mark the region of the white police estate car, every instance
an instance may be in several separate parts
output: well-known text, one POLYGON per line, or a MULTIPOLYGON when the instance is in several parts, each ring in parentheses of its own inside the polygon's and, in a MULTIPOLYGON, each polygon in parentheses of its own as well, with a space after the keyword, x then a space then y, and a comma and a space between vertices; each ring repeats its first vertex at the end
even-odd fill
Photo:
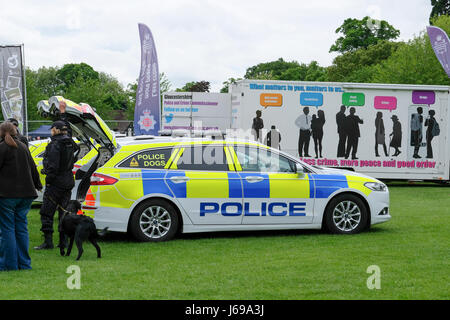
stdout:
POLYGON ((358 233, 372 225, 390 220, 388 188, 379 180, 349 171, 311 167, 287 154, 255 142, 230 140, 194 139, 163 137, 136 137, 118 141, 94 111, 86 106, 79 108, 68 103, 66 109, 71 124, 101 145, 97 156, 77 170, 78 199, 84 200, 83 207, 87 214, 93 214, 97 229, 108 227, 110 231, 130 232, 138 239, 144 241, 162 241, 171 239, 178 232, 190 233, 197 232, 252 230, 310 229, 324 228, 333 233, 348 234, 358 233))

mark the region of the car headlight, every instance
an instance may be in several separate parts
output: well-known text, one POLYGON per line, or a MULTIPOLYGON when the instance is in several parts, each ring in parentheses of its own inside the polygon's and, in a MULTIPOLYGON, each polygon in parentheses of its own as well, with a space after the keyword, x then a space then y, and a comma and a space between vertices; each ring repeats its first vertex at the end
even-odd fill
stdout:
POLYGON ((373 191, 386 191, 387 189, 386 185, 382 183, 374 182, 368 182, 363 185, 373 191))

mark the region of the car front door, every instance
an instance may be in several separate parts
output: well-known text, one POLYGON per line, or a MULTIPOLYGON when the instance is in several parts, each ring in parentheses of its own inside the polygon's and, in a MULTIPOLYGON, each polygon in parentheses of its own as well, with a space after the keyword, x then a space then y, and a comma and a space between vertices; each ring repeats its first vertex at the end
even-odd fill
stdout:
POLYGON ((238 145, 233 148, 239 163, 237 167, 240 176, 243 189, 243 219, 242 224, 250 225, 297 224, 312 223, 314 201, 311 190, 310 181, 308 174, 301 173, 297 173, 295 162, 280 154, 265 148, 246 145, 238 145))
POLYGON ((173 162, 170 166, 166 179, 169 186, 174 193, 177 199, 194 224, 201 225, 221 225, 228 224, 230 225, 241 224, 242 218, 242 191, 240 177, 234 170, 234 166, 223 144, 189 145, 179 148, 179 154, 175 156, 173 162))

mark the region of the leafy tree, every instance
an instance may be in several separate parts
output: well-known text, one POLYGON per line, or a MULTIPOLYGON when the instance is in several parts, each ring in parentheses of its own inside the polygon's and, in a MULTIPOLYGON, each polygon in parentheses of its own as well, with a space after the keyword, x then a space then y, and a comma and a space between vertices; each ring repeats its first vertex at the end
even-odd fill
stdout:
POLYGON ((351 18, 346 19, 340 27, 336 29, 335 33, 342 34, 330 48, 329 52, 338 52, 343 53, 356 50, 360 48, 366 48, 382 40, 393 40, 398 38, 401 32, 384 20, 378 21, 374 20, 367 16, 360 20, 351 18))
POLYGON ((189 82, 187 83, 181 88, 176 89, 177 92, 209 92, 210 90, 210 82, 206 81, 197 81, 199 82, 192 81, 194 82, 189 82))
POLYGON ((80 78, 85 81, 94 80, 99 80, 99 73, 92 68, 92 67, 85 63, 81 63, 79 64, 66 64, 60 69, 56 72, 57 77, 61 82, 63 86, 68 87, 73 84, 76 80, 80 78))
MULTIPOLYGON (((435 55, 430 43, 429 38, 425 31, 419 35, 406 43, 401 44, 393 55, 374 67, 372 82, 389 83, 423 84, 438 85, 450 85, 450 80, 443 69, 435 55)), ((433 19, 433 24, 443 29, 449 34, 450 32, 450 16, 442 15, 433 19)))
MULTIPOLYGON (((36 86, 48 97, 56 95, 60 95, 64 92, 65 88, 64 84, 58 75, 58 71, 61 70, 56 67, 40 67, 36 72, 36 86)), ((27 80, 28 82, 28 75, 27 80)))
POLYGON ((445 31, 449 36, 450 32, 450 15, 439 15, 441 16, 436 16, 431 19, 432 26, 433 25, 439 27, 445 31))
POLYGON ((308 65, 303 63, 301 64, 296 61, 287 62, 280 58, 277 60, 259 64, 248 68, 244 77, 247 79, 272 80, 306 81, 326 81, 326 69, 318 65, 317 61, 313 61, 308 65))
MULTIPOLYGON (((312 61, 309 65, 306 66, 306 74, 304 80, 307 81, 327 81, 327 75, 326 68, 320 67, 316 61, 312 61)), ((302 80, 304 79, 299 79, 302 80)))
POLYGON ((450 4, 449 0, 431 0, 432 10, 430 14, 430 24, 433 25, 433 18, 443 15, 450 15, 450 4))
MULTIPOLYGON (((38 101, 48 99, 48 97, 41 89, 38 84, 39 73, 28 68, 25 69, 26 81, 26 90, 27 110, 27 114, 28 120, 41 120, 41 117, 38 115, 36 106, 37 106, 38 101)), ((28 123, 28 132, 36 129, 43 123, 36 123, 28 123)))
POLYGON ((266 80, 273 79, 271 80, 277 79, 285 72, 290 69, 294 69, 299 67, 299 63, 295 61, 289 62, 284 61, 283 58, 278 58, 280 59, 274 61, 263 63, 258 64, 254 66, 248 68, 244 77, 246 79, 259 79, 266 80))
POLYGON ((160 72, 160 93, 162 94, 171 90, 171 86, 172 86, 170 81, 167 76, 163 71, 161 74, 160 72))
POLYGON ((386 40, 382 40, 377 43, 366 48, 362 48, 344 53, 338 56, 333 60, 333 64, 327 68, 327 76, 329 81, 340 82, 370 82, 373 75, 371 66, 376 65, 390 57, 397 49, 400 44, 396 42, 391 42, 386 40))
POLYGON ((105 73, 96 71, 87 64, 66 64, 62 68, 54 67, 42 67, 36 71, 26 68, 26 80, 28 115, 28 120, 41 120, 37 113, 36 104, 41 100, 45 100, 54 95, 61 95, 76 102, 84 102, 89 104, 96 109, 100 116, 107 118, 111 115, 113 110, 126 110, 130 108, 130 103, 127 93, 117 79, 105 73))
POLYGON ((223 88, 219 91, 222 93, 228 93, 229 91, 229 86, 233 84, 236 84, 237 81, 242 80, 242 78, 229 78, 227 81, 223 82, 223 88))

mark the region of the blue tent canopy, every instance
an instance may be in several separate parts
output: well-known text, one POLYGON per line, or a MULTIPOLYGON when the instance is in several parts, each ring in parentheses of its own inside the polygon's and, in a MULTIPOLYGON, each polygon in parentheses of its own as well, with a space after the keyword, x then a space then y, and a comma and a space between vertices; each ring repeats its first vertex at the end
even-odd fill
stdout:
POLYGON ((49 137, 51 136, 51 132, 50 131, 51 125, 43 125, 38 128, 39 129, 33 130, 35 131, 28 132, 28 136, 30 136, 34 138, 39 136, 39 137, 43 138, 44 137, 49 137))

